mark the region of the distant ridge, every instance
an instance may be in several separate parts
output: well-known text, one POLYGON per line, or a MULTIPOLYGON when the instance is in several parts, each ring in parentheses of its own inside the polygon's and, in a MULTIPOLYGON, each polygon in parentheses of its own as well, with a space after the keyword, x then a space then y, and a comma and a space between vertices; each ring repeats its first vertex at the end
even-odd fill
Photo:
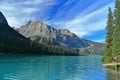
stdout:
POLYGON ((70 47, 77 49, 78 53, 87 54, 85 53, 90 54, 103 54, 105 53, 104 44, 105 43, 99 43, 87 40, 80 38, 75 34, 66 29, 56 29, 46 24, 41 21, 29 21, 28 23, 24 25, 17 29, 18 32, 26 37, 32 39, 30 40, 36 41, 40 43, 44 43, 54 45, 59 45, 63 46, 70 47))
POLYGON ((90 45, 91 41, 90 41, 80 38, 75 34, 66 29, 56 29, 52 27, 49 26, 41 21, 30 21, 25 25, 21 26, 18 30, 18 32, 25 36, 26 37, 31 39, 32 40, 40 42, 45 42, 53 44, 55 43, 61 45, 72 47, 77 48, 86 47, 90 45))

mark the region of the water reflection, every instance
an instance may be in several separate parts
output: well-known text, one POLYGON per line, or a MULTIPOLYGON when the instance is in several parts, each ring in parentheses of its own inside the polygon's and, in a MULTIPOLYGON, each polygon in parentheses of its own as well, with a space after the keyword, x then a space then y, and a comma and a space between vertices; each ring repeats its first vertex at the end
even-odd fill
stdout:
POLYGON ((110 80, 116 80, 112 78, 111 79, 111 74, 112 75, 114 74, 107 73, 109 76, 107 77, 106 75, 106 71, 104 67, 103 67, 101 62, 100 61, 101 57, 99 56, 38 56, 12 56, 6 57, 6 56, 4 57, 0 57, 0 80, 34 80, 106 80, 106 77, 110 80))
POLYGON ((108 69, 107 72, 107 80, 120 80, 120 72, 116 72, 118 71, 108 69))

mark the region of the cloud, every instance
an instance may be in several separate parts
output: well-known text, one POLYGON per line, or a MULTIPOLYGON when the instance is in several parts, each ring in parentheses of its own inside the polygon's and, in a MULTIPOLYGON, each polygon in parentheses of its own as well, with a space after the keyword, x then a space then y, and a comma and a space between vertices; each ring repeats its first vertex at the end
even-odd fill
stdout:
POLYGON ((10 6, 0 5, 0 10, 14 10, 16 9, 12 6, 10 6))
POLYGON ((28 0, 21 3, 24 5, 40 5, 38 4, 44 5, 42 4, 47 5, 58 5, 56 4, 57 0, 43 0, 45 1, 41 0, 33 0, 35 1, 31 0, 28 0))
POLYGON ((76 34, 80 37, 88 36, 93 34, 94 32, 105 29, 106 25, 107 17, 108 10, 108 6, 112 6, 113 8, 114 4, 112 3, 111 3, 97 10, 91 11, 91 9, 92 7, 96 7, 96 3, 94 4, 93 5, 92 3, 91 8, 87 8, 87 11, 86 9, 82 11, 83 12, 79 14, 74 17, 74 18, 70 20, 65 20, 67 19, 60 21, 61 20, 55 21, 54 19, 53 23, 54 25, 59 27, 60 28, 64 28, 68 29, 76 34))
POLYGON ((14 25, 10 27, 22 26, 18 24, 22 24, 22 22, 18 19, 15 17, 7 17, 8 22, 9 20, 8 24, 14 25))
POLYGON ((20 1, 22 0, 18 1, 19 0, 13 0, 9 1, 5 0, 4 1, 0 1, 0 11, 2 11, 6 17, 10 26, 21 27, 19 26, 25 24, 30 20, 34 20, 39 17, 35 17, 38 16, 40 16, 39 20, 42 16, 43 18, 46 14, 47 13, 50 11, 51 7, 51 6, 56 5, 58 5, 57 1, 55 0, 50 1, 52 0, 33 0, 35 1, 31 0, 20 1), (36 12, 40 13, 38 14, 33 17, 33 14, 36 13, 36 12))
POLYGON ((26 8, 22 10, 22 12, 27 14, 27 13, 31 14, 37 11, 39 11, 39 9, 37 8, 26 8))

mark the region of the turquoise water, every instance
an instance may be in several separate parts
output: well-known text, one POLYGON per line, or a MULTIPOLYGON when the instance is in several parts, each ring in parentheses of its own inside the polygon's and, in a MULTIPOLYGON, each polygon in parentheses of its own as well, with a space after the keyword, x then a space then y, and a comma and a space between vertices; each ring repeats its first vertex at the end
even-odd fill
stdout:
POLYGON ((106 69, 103 67, 101 62, 100 61, 101 57, 99 56, 0 56, 0 80, 111 80, 118 80, 116 79, 111 79, 113 78, 111 72, 108 73, 106 69), (109 77, 108 75, 110 75, 110 79, 109 77))

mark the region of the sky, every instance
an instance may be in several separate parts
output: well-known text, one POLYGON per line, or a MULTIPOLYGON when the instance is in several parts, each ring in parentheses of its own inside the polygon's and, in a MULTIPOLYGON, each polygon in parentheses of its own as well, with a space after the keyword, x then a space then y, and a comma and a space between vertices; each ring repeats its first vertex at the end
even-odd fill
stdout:
POLYGON ((81 38, 88 39, 86 40, 91 40, 97 42, 104 42, 105 40, 106 35, 106 31, 105 29, 107 21, 108 7, 111 7, 114 11, 114 4, 115 0, 0 0, 0 10, 5 16, 8 22, 11 27, 15 27, 17 28, 21 26, 26 24, 28 21, 33 20, 33 21, 40 20, 49 25, 55 28, 60 29, 67 29, 79 36, 81 38))

